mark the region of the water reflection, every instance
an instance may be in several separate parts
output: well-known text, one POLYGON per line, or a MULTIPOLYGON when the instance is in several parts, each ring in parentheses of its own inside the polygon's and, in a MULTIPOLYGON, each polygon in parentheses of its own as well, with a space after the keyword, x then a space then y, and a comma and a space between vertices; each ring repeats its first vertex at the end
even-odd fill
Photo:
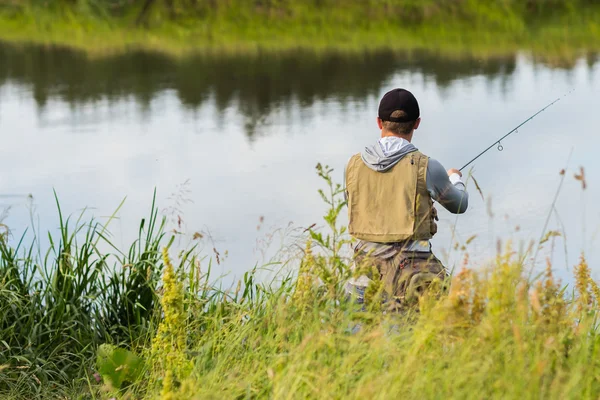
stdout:
POLYGON ((246 132, 250 137, 256 133, 256 126, 276 109, 294 106, 310 107, 317 101, 334 100, 344 103, 378 94, 384 84, 393 74, 405 72, 420 72, 426 80, 433 81, 438 87, 446 87, 454 80, 479 74, 489 79, 508 80, 515 69, 516 57, 512 56, 484 60, 470 57, 450 58, 428 52, 407 53, 384 51, 357 54, 329 53, 317 54, 309 52, 263 53, 241 56, 211 56, 195 55, 182 58, 173 58, 165 55, 140 51, 125 54, 96 58, 90 57, 83 52, 59 47, 0 44, 0 85, 9 82, 30 86, 37 105, 42 113, 49 98, 60 99, 74 106, 106 99, 110 102, 133 96, 142 110, 148 110, 150 103, 162 90, 173 89, 184 107, 195 110, 201 107, 209 98, 213 98, 219 114, 233 105, 245 120, 246 132))

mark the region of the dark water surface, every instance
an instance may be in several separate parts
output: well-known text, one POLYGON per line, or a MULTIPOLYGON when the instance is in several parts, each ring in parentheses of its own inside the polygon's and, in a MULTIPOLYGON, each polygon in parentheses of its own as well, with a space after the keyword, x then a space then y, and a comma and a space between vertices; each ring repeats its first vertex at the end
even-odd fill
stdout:
POLYGON ((170 218, 170 227, 189 233, 204 232, 203 245, 210 256, 213 244, 222 255, 221 270, 239 274, 270 257, 281 245, 283 235, 321 221, 325 208, 316 192, 321 184, 313 169, 317 162, 331 165, 339 182, 346 159, 379 138, 375 123, 378 100, 385 91, 397 86, 410 89, 420 101, 423 121, 413 141, 423 152, 441 161, 446 168, 458 167, 537 110, 568 91, 575 91, 503 142, 504 152, 491 151, 474 164, 474 174, 486 197, 484 201, 469 181, 470 211, 459 218, 443 212, 433 249, 452 266, 461 264, 462 252, 453 243, 477 235, 468 247, 472 262, 484 262, 496 254, 498 238, 513 241, 515 248, 531 239, 538 240, 560 181, 559 171, 567 166, 566 178, 548 227, 565 232, 566 237, 556 239, 554 253, 547 243, 538 260, 552 256, 558 273, 566 277, 565 263, 573 264, 584 250, 597 276, 600 272, 600 209, 594 206, 600 201, 600 112, 600 64, 596 55, 583 55, 568 66, 552 67, 521 54, 484 60, 466 56, 450 58, 431 53, 378 52, 358 55, 295 53, 242 56, 193 56, 181 59, 141 52, 98 58, 68 49, 0 44, 0 210, 10 207, 4 222, 11 227, 15 241, 30 223, 31 202, 42 233, 58 226, 52 189, 57 191, 64 213, 75 213, 88 206, 90 214, 104 221, 127 195, 127 199, 111 228, 116 244, 128 245, 137 232, 139 219, 147 215, 155 186, 160 208, 170 218), (572 176, 584 166, 587 190, 572 176))

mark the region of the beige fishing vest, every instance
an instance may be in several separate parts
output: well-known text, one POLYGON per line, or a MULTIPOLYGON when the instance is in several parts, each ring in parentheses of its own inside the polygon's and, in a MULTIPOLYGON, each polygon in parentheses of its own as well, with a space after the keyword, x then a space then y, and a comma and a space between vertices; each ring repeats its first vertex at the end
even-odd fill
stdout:
POLYGON ((433 202, 427 189, 426 184, 428 157, 416 151, 407 155, 388 171, 378 172, 371 169, 362 161, 360 154, 354 155, 349 161, 346 172, 346 188, 348 196, 349 232, 352 236, 362 240, 381 243, 390 243, 408 240, 423 240, 430 239, 437 231, 433 202))

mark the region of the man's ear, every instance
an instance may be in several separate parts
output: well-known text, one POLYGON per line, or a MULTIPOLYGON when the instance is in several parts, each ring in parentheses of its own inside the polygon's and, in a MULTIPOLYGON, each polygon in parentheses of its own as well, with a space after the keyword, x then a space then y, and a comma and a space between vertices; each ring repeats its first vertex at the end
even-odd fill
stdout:
POLYGON ((416 120, 414 128, 415 130, 418 129, 419 126, 421 121, 421 118, 420 117, 416 120))
POLYGON ((378 128, 381 130, 383 129, 383 126, 382 121, 380 117, 377 117, 376 119, 378 128))

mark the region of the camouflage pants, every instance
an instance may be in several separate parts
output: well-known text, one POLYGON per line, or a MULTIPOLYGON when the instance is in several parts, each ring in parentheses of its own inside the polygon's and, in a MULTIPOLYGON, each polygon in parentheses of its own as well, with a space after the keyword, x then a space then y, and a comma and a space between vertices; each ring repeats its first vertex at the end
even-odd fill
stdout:
POLYGON ((363 303, 365 291, 374 278, 373 274, 378 273, 382 291, 382 299, 386 304, 387 309, 398 309, 418 302, 418 298, 435 282, 442 291, 446 290, 447 279, 448 275, 444 265, 430 252, 406 252, 400 251, 384 256, 373 256, 357 250, 354 257, 356 269, 367 272, 358 279, 352 280, 345 286, 347 290, 359 303, 363 303))

